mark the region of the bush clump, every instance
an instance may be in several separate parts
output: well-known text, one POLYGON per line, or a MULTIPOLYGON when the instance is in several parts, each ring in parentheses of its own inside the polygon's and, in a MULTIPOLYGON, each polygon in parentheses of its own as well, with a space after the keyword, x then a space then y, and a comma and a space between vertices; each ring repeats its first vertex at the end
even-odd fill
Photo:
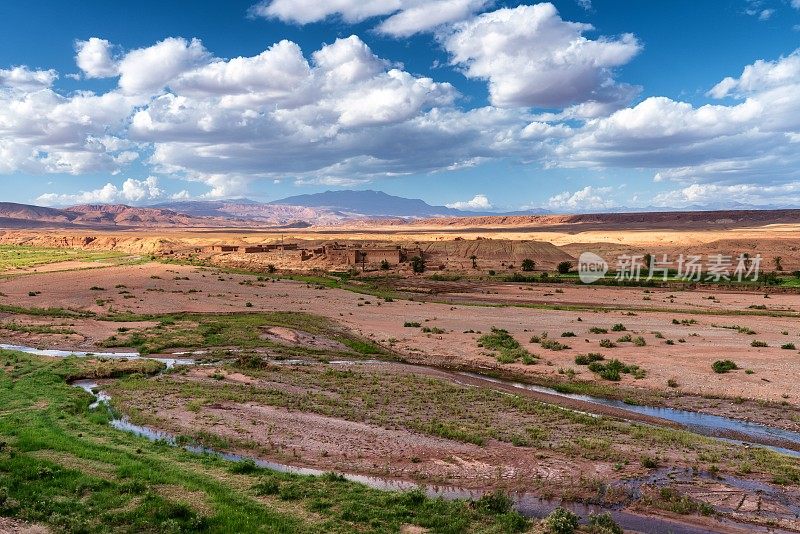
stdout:
POLYGON ((600 534, 623 534, 623 529, 616 523, 608 512, 601 514, 590 514, 588 522, 591 531, 600 534))
POLYGON ((647 372, 636 365, 627 364, 617 359, 613 359, 604 364, 598 361, 594 361, 588 364, 589 370, 598 374, 601 378, 612 381, 619 381, 622 374, 631 374, 636 378, 644 378, 647 372))
POLYGON ((712 368, 715 372, 720 374, 729 372, 729 371, 738 369, 737 364, 731 360, 717 360, 712 364, 712 368))
POLYGON ((500 363, 514 363, 519 359, 523 359, 523 363, 528 364, 534 363, 535 356, 531 354, 519 344, 519 342, 505 330, 492 327, 491 332, 480 337, 477 342, 479 346, 499 353, 497 357, 500 363))
POLYGON ((571 511, 561 507, 557 507, 547 518, 543 519, 543 525, 546 533, 553 534, 573 534, 578 526, 579 521, 579 517, 571 511))
POLYGON ((588 365, 593 362, 600 361, 604 360, 604 356, 598 353, 589 353, 587 354, 580 354, 575 357, 575 363, 578 365, 588 365))

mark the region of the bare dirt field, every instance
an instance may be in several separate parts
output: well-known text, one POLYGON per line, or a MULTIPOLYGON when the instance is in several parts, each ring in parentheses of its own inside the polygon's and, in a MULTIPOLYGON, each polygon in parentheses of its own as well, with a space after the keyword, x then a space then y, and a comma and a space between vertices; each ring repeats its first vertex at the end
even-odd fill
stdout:
MULTIPOLYGON (((410 361, 451 366, 465 365, 507 369, 523 375, 559 375, 559 369, 573 368, 582 380, 600 381, 593 373, 574 364, 575 355, 595 352, 643 367, 648 373, 643 379, 623 377, 622 386, 664 390, 668 380, 675 379, 681 392, 768 400, 800 406, 800 386, 794 378, 800 371, 800 352, 780 347, 790 342, 800 346, 800 330, 794 310, 800 308, 798 295, 772 295, 711 291, 675 291, 633 288, 561 287, 550 286, 486 288, 484 293, 453 293, 458 301, 501 302, 536 305, 540 307, 452 304, 404 300, 386 302, 380 298, 288 280, 257 282, 255 277, 188 266, 149 263, 144 265, 34 274, 0 281, 4 304, 23 307, 55 307, 86 310, 96 313, 111 311, 150 314, 193 312, 305 311, 327 317, 400 353, 410 361), (478 338, 493 327, 505 329, 542 360, 538 365, 498 364, 495 354, 478 347, 478 338), (570 347, 553 351, 529 342, 531 336, 544 333, 570 347), (719 374, 711 369, 713 361, 731 359, 743 370, 719 374), (769 309, 789 314, 776 318, 748 308, 768 302, 769 309), (645 339, 645 347, 616 341, 627 334, 645 339), (549 305, 581 305, 585 310, 549 309, 549 305), (616 346, 605 349, 599 345, 602 339, 610 339, 616 346), (442 329, 441 333, 423 332, 424 326, 442 329), (766 342, 766 347, 751 347, 753 340, 766 342), (623 324, 625 331, 611 331, 614 324, 623 324), (750 329, 754 334, 741 333, 733 326, 750 329), (422 327, 404 327, 407 322, 419 322, 422 327), (606 333, 591 333, 592 328, 606 329, 606 333), (41 294, 32 297, 28 294, 33 288, 41 294), (560 337, 570 331, 575 337, 560 337)), ((88 339, 81 348, 100 342, 113 333, 113 326, 103 321, 83 320, 79 327, 71 328, 88 339)))

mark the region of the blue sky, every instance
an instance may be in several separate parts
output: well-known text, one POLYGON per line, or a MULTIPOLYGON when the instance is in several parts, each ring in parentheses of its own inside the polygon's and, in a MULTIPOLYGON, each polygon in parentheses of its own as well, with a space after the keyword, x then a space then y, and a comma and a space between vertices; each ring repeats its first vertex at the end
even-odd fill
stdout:
POLYGON ((253 0, 241 2, 100 2, 5 2, 0 11, 0 200, 53 205, 87 202, 157 203, 172 199, 246 197, 262 200, 338 188, 367 188, 462 208, 500 210, 543 207, 556 211, 591 211, 648 206, 800 205, 800 31, 800 0, 727 0, 648 2, 567 0, 544 4, 482 0, 342 0, 334 4, 312 0, 253 0))

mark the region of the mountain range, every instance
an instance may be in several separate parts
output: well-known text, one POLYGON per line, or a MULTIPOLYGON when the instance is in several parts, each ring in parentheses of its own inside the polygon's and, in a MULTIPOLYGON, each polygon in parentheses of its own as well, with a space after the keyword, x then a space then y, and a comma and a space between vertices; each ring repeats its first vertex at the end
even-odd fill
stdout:
MULTIPOLYGON (((291 219, 313 221, 317 224, 353 219, 399 217, 404 218, 426 218, 444 216, 484 216, 498 214, 494 212, 466 211, 429 204, 419 199, 410 199, 372 190, 339 190, 293 196, 267 203, 261 203, 247 199, 216 201, 182 201, 158 204, 153 207, 169 209, 196 216, 223 216, 267 222, 286 221, 291 219)), ((550 213, 544 210, 507 213, 505 215, 541 214, 550 213)))
MULTIPOLYGON (((293 196, 267 203, 246 199, 166 202, 144 207, 129 206, 121 204, 92 204, 55 208, 0 202, 0 228, 69 227, 186 227, 257 227, 300 228, 315 225, 324 226, 379 219, 385 222, 397 223, 436 218, 438 224, 466 224, 472 221, 488 224, 514 220, 518 223, 527 217, 532 222, 553 214, 546 210, 519 211, 502 213, 494 212, 462 211, 444 206, 430 205, 422 200, 405 198, 371 190, 343 190, 293 196)), ((746 217, 756 221, 770 217, 768 209, 754 210, 752 206, 721 204, 717 206, 694 206, 677 210, 657 208, 606 210, 614 220, 625 214, 626 220, 641 222, 634 214, 640 214, 646 219, 664 219, 664 213, 714 212, 722 217, 720 210, 741 210, 734 217, 746 217)), ((772 215, 795 220, 798 211, 776 212, 772 215)), ((704 220, 715 217, 709 213, 699 217, 704 220)))

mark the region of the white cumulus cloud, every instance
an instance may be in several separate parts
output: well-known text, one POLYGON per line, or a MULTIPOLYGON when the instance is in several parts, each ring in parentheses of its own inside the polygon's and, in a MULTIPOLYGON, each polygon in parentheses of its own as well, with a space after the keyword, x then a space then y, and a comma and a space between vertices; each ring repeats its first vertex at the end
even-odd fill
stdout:
POLYGON ((120 76, 119 85, 123 91, 130 94, 158 92, 172 81, 180 74, 200 65, 208 60, 210 56, 198 39, 167 38, 149 47, 133 50, 124 55, 120 61, 118 67, 120 76))
POLYGON ((151 176, 143 180, 131 179, 125 180, 119 187, 109 182, 102 187, 94 190, 82 191, 72 194, 47 193, 39 196, 36 201, 45 205, 64 205, 87 204, 122 202, 137 203, 149 200, 155 200, 161 198, 165 193, 159 186, 158 178, 151 176))
POLYGON ((471 200, 465 201, 459 201, 445 205, 446 207, 463 211, 482 211, 491 210, 493 206, 487 196, 483 194, 476 194, 471 200))
POLYGON ((76 63, 87 78, 103 78, 116 76, 118 73, 118 65, 112 54, 112 45, 108 40, 92 37, 85 41, 76 41, 75 45, 76 53, 76 63))
POLYGON ((9 69, 0 69, 0 86, 24 90, 33 90, 50 87, 58 77, 56 70, 32 70, 25 66, 17 66, 9 69))
POLYGON ((443 25, 463 20, 472 14, 492 4, 494 0, 330 0, 326 1, 312 0, 264 0, 250 7, 249 13, 253 16, 278 19, 285 22, 303 24, 320 21, 337 15, 343 20, 350 23, 357 23, 375 17, 388 17, 378 25, 377 31, 397 37, 405 37, 416 33, 430 31, 443 25))
POLYGON ((562 20, 554 6, 548 2, 535 5, 523 5, 512 9, 506 8, 483 14, 454 25, 452 32, 443 39, 443 45, 450 54, 452 63, 463 68, 466 76, 488 81, 491 101, 494 105, 511 107, 530 106, 550 108, 585 102, 613 102, 621 105, 627 103, 637 91, 633 87, 614 82, 612 69, 628 63, 643 47, 631 33, 614 38, 602 37, 595 40, 586 38, 583 34, 593 29, 591 25, 562 20))
POLYGON ((575 211, 598 210, 606 209, 616 206, 615 202, 610 196, 613 191, 611 187, 601 187, 587 186, 575 192, 565 191, 550 198, 547 203, 548 207, 555 210, 575 211))

